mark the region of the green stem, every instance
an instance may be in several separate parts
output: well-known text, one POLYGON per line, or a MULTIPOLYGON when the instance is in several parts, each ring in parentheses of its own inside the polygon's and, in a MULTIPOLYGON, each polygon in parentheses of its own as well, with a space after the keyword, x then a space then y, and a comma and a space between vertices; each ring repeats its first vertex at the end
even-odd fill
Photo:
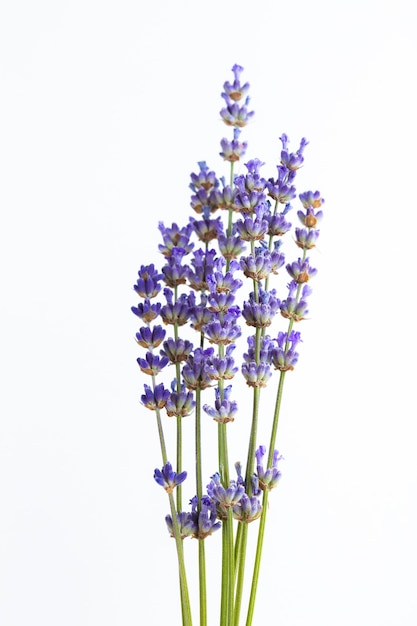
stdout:
POLYGON ((255 605, 257 587, 259 578, 259 574, 262 552, 266 518, 266 514, 268 506, 268 498, 269 490, 265 490, 263 496, 263 501, 262 505, 263 507, 258 530, 258 538, 253 572, 252 583, 247 615, 246 626, 251 626, 252 622, 255 605))
POLYGON ((237 582, 235 598, 234 623, 234 626, 238 626, 239 622, 242 600, 244 579, 246 554, 248 531, 248 524, 241 522, 238 528, 238 535, 236 541, 236 545, 238 545, 237 556, 235 561, 235 565, 237 572, 237 582))
MULTIPOLYGON (((177 416, 177 473, 180 473, 182 470, 182 416, 177 416)), ((177 489, 176 498, 177 506, 177 510, 180 511, 182 510, 182 488, 181 490, 182 485, 178 485, 176 489, 177 489)))
MULTIPOLYGON (((244 576, 246 560, 246 554, 248 535, 247 523, 240 523, 239 526, 243 526, 239 540, 239 544, 236 544, 236 549, 235 560, 238 564, 238 571, 237 584, 235 598, 235 604, 234 625, 238 626, 239 622, 242 600, 244 576)), ((258 423, 260 392, 260 387, 254 387, 253 394, 253 406, 252 421, 246 467, 245 481, 247 494, 251 497, 252 486, 251 481, 255 463, 255 453, 258 423)), ((256 328, 255 339, 255 360, 258 365, 260 360, 261 329, 256 328)), ((254 290, 256 301, 258 301, 258 284, 254 280, 254 290)))
POLYGON ((205 547, 205 539, 198 539, 199 561, 199 578, 200 600, 200 626, 207 626, 207 611, 206 572, 205 547))
POLYGON ((259 407, 260 391, 260 387, 254 387, 253 392, 253 412, 251 429, 247 460, 245 480, 246 486, 246 491, 249 496, 251 495, 251 480, 254 469, 255 459, 255 454, 258 420, 259 407))
MULTIPOLYGON (((197 500, 198 501, 197 508, 199 514, 201 510, 201 499, 203 494, 202 479, 202 457, 201 453, 202 449, 201 440, 201 389, 196 389, 196 409, 195 414, 196 418, 195 435, 196 480, 197 500)), ((198 540, 199 570, 199 587, 200 609, 200 626, 207 626, 207 600, 206 577, 205 546, 204 539, 200 538, 198 540)))
POLYGON ((240 523, 238 525, 235 543, 234 560, 234 569, 236 574, 238 571, 240 556, 240 549, 242 537, 242 529, 244 525, 240 523))
MULTIPOLYGON (((165 440, 164 436, 160 409, 156 408, 155 412, 156 412, 157 423, 158 433, 160 444, 162 456, 163 466, 169 461, 167 456, 165 440)), ((152 388, 154 392, 156 385, 155 375, 152 375, 152 388)))
POLYGON ((286 372, 281 370, 278 386, 275 406, 273 422, 271 430, 267 467, 272 467, 274 452, 279 419, 280 409, 282 400, 284 381, 286 372))
POLYGON ((177 549, 179 572, 182 615, 183 626, 192 626, 192 621, 191 610, 185 566, 182 538, 181 539, 174 499, 173 494, 169 493, 169 498, 174 535, 177 549))
POLYGON ((234 550, 233 527, 233 520, 232 507, 229 507, 228 512, 227 531, 226 550, 227 548, 228 576, 228 625, 233 626, 234 618, 233 620, 234 608, 234 583, 235 579, 234 568, 234 550))
POLYGON ((227 518, 222 520, 222 572, 221 595, 221 607, 220 626, 233 626, 234 620, 234 596, 233 592, 235 575, 234 570, 234 551, 233 528, 233 518, 232 507, 228 507, 227 518))
POLYGON ((222 567, 221 590, 220 620, 220 626, 229 626, 227 619, 228 613, 228 598, 229 592, 228 565, 228 556, 227 543, 228 539, 227 526, 228 520, 222 519, 222 567))
MULTIPOLYGON (((252 581, 247 616, 246 626, 250 626, 252 622, 258 583, 264 536, 264 532, 268 508, 267 506, 269 490, 265 490, 263 498, 263 505, 258 532, 258 537, 252 581)), ((285 376, 285 372, 281 370, 277 393, 270 442, 267 467, 272 467, 280 411, 282 399, 285 376)))

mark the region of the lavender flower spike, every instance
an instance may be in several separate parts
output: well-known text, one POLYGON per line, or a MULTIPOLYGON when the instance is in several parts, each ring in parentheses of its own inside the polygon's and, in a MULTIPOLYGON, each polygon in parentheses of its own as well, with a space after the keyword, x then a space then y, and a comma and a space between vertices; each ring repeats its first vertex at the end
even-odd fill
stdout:
POLYGON ((155 388, 153 391, 148 385, 144 384, 144 389, 145 393, 141 397, 141 401, 144 406, 150 410, 154 410, 162 408, 166 405, 167 400, 170 394, 169 390, 165 389, 163 383, 155 386, 155 388))
POLYGON ((227 509, 237 504, 245 492, 243 485, 233 480, 230 482, 228 487, 226 488, 221 484, 220 475, 219 473, 215 473, 212 477, 211 481, 207 486, 207 494, 215 501, 217 509, 217 513, 220 519, 227 519, 227 509))
POLYGON ((295 282, 300 283, 304 283, 308 282, 310 278, 315 276, 317 274, 317 270, 311 267, 309 263, 309 259, 307 258, 303 260, 299 258, 298 260, 286 266, 287 271, 295 282))
POLYGON ((293 370, 295 365, 298 361, 299 354, 295 349, 297 345, 301 340, 300 332, 291 331, 289 335, 283 332, 279 332, 277 340, 278 347, 272 350, 271 360, 275 368, 281 371, 286 371, 293 370))
POLYGON ((265 456, 266 450, 265 446, 260 445, 255 454, 257 463, 257 475, 260 488, 263 490, 269 489, 270 490, 276 487, 281 476, 281 473, 278 468, 278 462, 283 459, 283 458, 276 449, 274 452, 272 467, 268 467, 265 471, 263 464, 263 457, 265 456))
POLYGON ((262 506, 257 496, 253 496, 249 497, 245 492, 242 497, 238 503, 233 506, 233 518, 241 522, 249 523, 259 518, 262 512, 262 506))
POLYGON ((187 475, 186 470, 178 474, 174 471, 173 471, 171 463, 167 462, 162 469, 163 470, 155 469, 154 474, 154 478, 157 483, 165 489, 167 493, 172 493, 176 486, 182 483, 186 479, 187 475))
MULTIPOLYGON (((179 532, 181 540, 185 538, 194 536, 197 531, 196 525, 193 517, 192 513, 182 511, 176 514, 179 532)), ((171 515, 166 515, 165 519, 170 536, 174 538, 175 537, 174 530, 173 520, 171 515)))

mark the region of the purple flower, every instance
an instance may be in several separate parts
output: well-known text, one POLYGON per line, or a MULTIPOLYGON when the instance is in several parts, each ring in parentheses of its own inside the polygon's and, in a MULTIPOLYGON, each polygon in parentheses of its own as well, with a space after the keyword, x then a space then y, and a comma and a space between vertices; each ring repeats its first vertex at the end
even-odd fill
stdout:
POLYGON ((207 281, 209 289, 211 293, 235 293, 243 284, 242 280, 234 278, 233 273, 239 269, 239 263, 232 261, 229 266, 229 270, 224 274, 221 272, 225 263, 224 259, 219 258, 214 266, 214 270, 213 273, 207 276, 207 281))
POLYGON ((213 205, 212 198, 213 198, 212 194, 202 187, 200 187, 196 192, 196 193, 191 196, 191 200, 190 205, 195 212, 199 214, 203 214, 206 212, 210 213, 218 208, 217 205, 213 205))
POLYGON ((149 375, 155 376, 162 371, 162 370, 169 362, 168 358, 155 355, 151 352, 147 352, 145 358, 138 358, 137 361, 142 372, 149 375))
POLYGON ((218 237, 218 233, 222 231, 222 224, 221 217, 215 219, 211 219, 206 217, 202 220, 197 220, 190 216, 190 222, 192 225, 194 231, 198 237, 201 242, 208 243, 218 237))
POLYGON ((234 417, 237 412, 237 402, 229 400, 232 389, 231 384, 224 389, 223 398, 218 387, 215 388, 215 406, 214 408, 206 404, 203 407, 204 411, 216 421, 220 423, 226 423, 234 421, 234 417))
POLYGON ((141 397, 141 401, 143 405, 147 408, 151 410, 156 410, 164 407, 169 396, 169 390, 165 389, 163 383, 156 385, 154 389, 151 389, 148 385, 144 384, 144 389, 145 393, 141 397))
POLYGON ((206 325, 208 323, 214 318, 214 314, 207 307, 207 297, 205 294, 201 294, 200 302, 199 306, 196 302, 195 297, 192 291, 189 296, 190 312, 190 316, 189 318, 191 327, 198 332, 201 332, 206 325))
POLYGON ((219 155, 222 156, 225 161, 234 162, 238 161, 245 154, 247 147, 247 142, 239 142, 240 129, 235 127, 233 135, 233 139, 234 140, 230 141, 224 137, 221 141, 221 146, 222 150, 219 155))
POLYGON ((191 173, 191 180, 190 187, 194 193, 201 187, 208 191, 213 188, 218 186, 219 184, 214 171, 210 171, 205 161, 198 162, 200 170, 198 174, 191 173))
POLYGON ((204 333, 210 342, 219 345, 226 345, 237 342, 235 340, 241 336, 241 328, 236 323, 236 319, 240 313, 237 308, 233 307, 228 310, 228 312, 222 315, 222 319, 215 319, 207 324, 204 328, 204 333))
POLYGON ((254 241, 263 239, 269 227, 269 224, 265 214, 266 205, 260 204, 255 210, 256 214, 255 217, 245 216, 244 219, 236 222, 236 230, 244 241, 254 241))
POLYGON ((235 297, 233 293, 214 292, 208 296, 209 310, 216 313, 225 313, 234 306, 235 297))
POLYGON ((323 217, 323 211, 316 211, 311 207, 307 207, 304 213, 302 210, 297 211, 297 215, 301 223, 308 228, 314 229, 319 224, 323 217))
POLYGON ((165 324, 177 324, 178 326, 182 326, 187 322, 190 315, 190 308, 188 296, 182 293, 174 303, 173 298, 173 292, 169 289, 165 287, 164 292, 167 304, 161 307, 161 316, 165 324))
POLYGON ((257 450, 255 454, 257 462, 257 476, 259 481, 259 485, 262 490, 270 490, 276 487, 281 476, 281 473, 278 468, 278 462, 283 459, 277 450, 274 451, 272 467, 268 467, 265 471, 263 464, 263 459, 266 453, 266 449, 265 446, 260 446, 257 450))
POLYGON ((136 284, 133 288, 140 297, 149 299, 157 296, 161 289, 161 285, 157 282, 163 278, 163 274, 158 273, 153 264, 146 266, 142 265, 138 273, 139 277, 136 284))
POLYGON ((151 304, 149 298, 146 298, 143 303, 139 303, 137 307, 131 307, 132 312, 145 322, 150 323, 160 314, 161 307, 161 303, 151 304))
POLYGON ((237 191, 233 186, 233 188, 228 185, 225 185, 224 179, 221 179, 223 184, 223 190, 217 189, 212 190, 211 195, 211 203, 221 209, 226 210, 232 209, 234 211, 238 210, 235 204, 235 200, 237 191))
POLYGON ((211 348, 204 350, 201 348, 196 348, 193 355, 190 355, 182 370, 182 374, 184 381, 186 387, 191 390, 204 389, 211 386, 212 382, 207 373, 206 370, 208 359, 212 357, 215 349, 211 348))
POLYGON ((317 273, 317 269, 310 267, 308 258, 303 260, 299 258, 298 260, 286 266, 287 271, 295 282, 300 283, 304 283, 308 282, 311 277, 314 277, 317 273))
POLYGON ((269 179, 266 185, 268 190, 268 195, 281 204, 286 204, 296 196, 296 188, 291 184, 297 172, 289 170, 285 165, 277 165, 278 172, 278 176, 276 180, 272 178, 269 179))
POLYGON ((287 298, 280 304, 281 314, 284 318, 295 320, 295 322, 303 320, 308 312, 307 303, 306 298, 313 292, 307 283, 304 283, 300 299, 297 298, 298 285, 295 281, 291 281, 288 285, 289 292, 287 298))
POLYGON ((233 518, 241 522, 249 523, 259 518, 262 512, 262 506, 260 502, 258 497, 253 495, 254 496, 249 497, 245 492, 237 504, 233 505, 233 518))
POLYGON ((240 75, 244 68, 235 64, 232 69, 232 71, 234 74, 234 79, 233 83, 226 81, 224 84, 225 95, 232 101, 238 101, 247 94, 250 86, 248 82, 241 86, 240 79, 240 75))
POLYGON ((169 339, 163 343, 163 348, 160 352, 161 355, 168 358, 171 363, 175 364, 187 360, 187 359, 193 348, 193 345, 190 341, 179 338, 178 339, 168 338, 169 339))
POLYGON ((185 480, 187 476, 187 472, 185 471, 177 474, 175 471, 173 471, 171 463, 167 462, 162 469, 163 470, 155 469, 154 474, 154 478, 157 483, 165 489, 167 493, 172 493, 176 486, 180 484, 185 480))
POLYGON ((217 509, 217 513, 220 519, 227 519, 228 515, 227 508, 232 507, 239 502, 245 492, 243 485, 240 484, 233 480, 229 484, 226 489, 221 483, 221 482, 219 473, 215 473, 211 478, 210 482, 207 486, 207 494, 213 499, 216 504, 217 509))
POLYGON ((241 106, 236 102, 230 100, 227 94, 223 93, 222 96, 225 100, 226 106, 220 110, 220 115, 226 125, 241 128, 247 125, 247 124, 254 115, 254 111, 249 112, 248 107, 251 98, 246 97, 244 104, 241 106))
POLYGON ((208 496, 202 496, 199 511, 197 496, 194 496, 189 503, 192 505, 192 513, 191 513, 195 526, 196 530, 193 536, 199 539, 204 539, 210 535, 221 527, 221 522, 217 521, 216 503, 208 496))
POLYGON ((291 229, 291 223, 286 221, 284 213, 266 216, 268 220, 268 231, 267 231, 270 236, 282 236, 291 229))
POLYGON ((144 327, 141 327, 138 333, 136 333, 136 340, 139 345, 147 349, 151 348, 155 348, 159 346, 162 342, 166 335, 166 331, 159 324, 152 329, 148 326, 144 327))
MULTIPOLYGON (((260 205, 264 206, 266 203, 266 196, 261 192, 254 190, 249 192, 243 191, 239 191, 236 195, 234 203, 235 206, 238 211, 243 214, 250 214, 254 212, 257 208, 260 205)), ((235 182, 238 183, 239 179, 235 179, 235 182)))
POLYGON ((173 248, 181 248, 184 250, 184 254, 188 254, 194 248, 194 244, 189 242, 192 229, 191 225, 189 224, 180 229, 176 223, 172 224, 171 228, 164 226, 163 222, 159 222, 159 226, 158 226, 163 238, 163 243, 158 246, 161 253, 165 256, 171 256, 173 248))
POLYGON ((192 392, 186 390, 185 386, 182 384, 180 392, 172 391, 170 394, 169 391, 165 407, 168 417, 176 416, 179 417, 184 417, 189 415, 193 412, 196 405, 192 392))
MULTIPOLYGON (((269 363, 271 358, 271 354, 275 344, 272 339, 268 335, 264 335, 261 339, 259 359, 260 363, 261 362, 269 363)), ((253 361, 256 361, 256 356, 255 352, 256 340, 254 335, 247 337, 248 347, 248 352, 243 355, 245 362, 249 364, 253 361)))
POLYGON ((214 266, 214 262, 216 255, 216 251, 213 249, 205 252, 201 249, 197 249, 194 253, 191 263, 194 269, 188 268, 188 280, 192 289, 197 290, 204 290, 208 289, 207 280, 207 275, 212 273, 214 266))
POLYGON ((272 374, 271 373, 270 366, 265 362, 261 362, 258 364, 255 362, 245 362, 242 366, 241 370, 244 377, 248 386, 253 387, 265 387, 268 381, 272 374))
POLYGON ((308 144, 308 141, 304 138, 301 139, 300 146, 298 150, 294 153, 289 153, 288 149, 287 149, 289 141, 287 135, 283 134, 280 138, 283 146, 283 150, 281 152, 281 163, 285 166, 290 170, 297 170, 302 166, 304 161, 303 152, 305 148, 308 144))
POLYGON ((296 228, 295 231, 296 239, 296 243, 298 247, 305 250, 314 248, 318 239, 320 230, 311 229, 307 230, 307 229, 296 228))
POLYGON ((256 158, 249 161, 245 164, 245 166, 249 172, 244 176, 244 184, 245 190, 249 192, 254 191, 262 192, 265 188, 266 184, 266 180, 260 175, 259 170, 265 163, 260 160, 261 159, 256 158))
POLYGON ((239 258, 246 248, 245 244, 239 236, 231 236, 227 237, 223 234, 219 234, 218 239, 219 249, 224 258, 230 260, 239 258))
POLYGON ((181 284, 185 284, 188 270, 188 266, 181 266, 182 259, 185 254, 185 250, 182 248, 172 248, 170 256, 167 257, 167 263, 162 269, 166 285, 169 287, 175 288, 181 284))
POLYGON ((283 332, 278 332, 278 337, 276 341, 277 347, 272 350, 271 359, 276 370, 285 371, 293 370, 298 360, 299 355, 295 349, 297 345, 301 340, 301 336, 299 332, 292 331, 289 335, 283 332))
POLYGON ((304 208, 308 208, 310 207, 314 209, 318 208, 326 201, 321 198, 320 192, 316 190, 315 192, 311 191, 304 192, 299 195, 299 197, 302 203, 304 208))
POLYGON ((231 380, 239 369, 235 365, 233 357, 231 356, 236 346, 233 344, 229 344, 226 349, 226 355, 223 357, 214 356, 207 361, 206 371, 209 377, 213 380, 231 380))
POLYGON ((279 309, 280 302, 276 296, 276 289, 266 292, 261 289, 260 288, 258 297, 259 301, 255 302, 255 296, 254 292, 251 293, 249 301, 245 302, 243 308, 242 315, 245 320, 247 325, 259 328, 263 328, 268 327, 271 323, 273 318, 279 309))
MULTIPOLYGON (((187 537, 195 536, 197 529, 192 513, 182 511, 176 514, 177 523, 181 540, 187 537)), ((170 533, 171 537, 175 537, 174 530, 173 520, 171 515, 166 515, 165 519, 169 533, 170 533)))
POLYGON ((262 280, 268 277, 270 273, 278 274, 278 268, 282 266, 284 262, 284 255, 279 252, 278 246, 271 252, 265 247, 262 246, 255 249, 255 253, 245 257, 241 256, 240 263, 244 275, 258 281, 262 280))

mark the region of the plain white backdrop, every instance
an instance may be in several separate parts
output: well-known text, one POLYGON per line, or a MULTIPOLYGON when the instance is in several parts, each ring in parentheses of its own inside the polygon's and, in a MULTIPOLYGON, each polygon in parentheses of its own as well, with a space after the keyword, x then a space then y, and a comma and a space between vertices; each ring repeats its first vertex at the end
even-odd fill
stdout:
MULTIPOLYGON (((135 362, 138 352, 133 336, 139 326, 129 307, 138 303, 132 288, 140 264, 159 261, 157 221, 186 223, 189 215, 189 175, 203 159, 220 174, 228 173, 219 155, 219 140, 229 132, 219 119, 222 86, 235 62, 244 66, 256 116, 243 135, 249 142, 247 157, 265 160, 264 175, 274 176, 280 148, 279 136, 286 131, 295 147, 302 136, 309 138, 305 166, 298 176, 298 191, 320 189, 326 200, 322 236, 313 262, 319 269, 310 306, 311 319, 304 323, 299 367, 288 379, 278 443, 285 457, 282 481, 272 500, 255 624, 270 623, 289 626, 414 626, 417 621, 416 574, 417 489, 415 378, 415 174, 416 112, 415 66, 417 50, 411 0, 331 2, 327 0, 211 2, 162 0, 154 2, 76 0, 67 2, 4 2, 1 10, 0 189, 1 318, 0 529, 0 625, 5 626, 117 626, 180 624, 174 547, 165 530, 166 499, 151 477, 161 460, 153 416, 138 403, 144 381, 135 362)), ((215 558, 210 562, 211 626, 216 625, 218 575, 215 558)), ((210 538, 210 554, 220 546, 219 537, 210 538)), ((196 593, 195 566, 191 566, 191 589, 196 593)), ((196 544, 188 542, 188 554, 192 560, 196 544)))

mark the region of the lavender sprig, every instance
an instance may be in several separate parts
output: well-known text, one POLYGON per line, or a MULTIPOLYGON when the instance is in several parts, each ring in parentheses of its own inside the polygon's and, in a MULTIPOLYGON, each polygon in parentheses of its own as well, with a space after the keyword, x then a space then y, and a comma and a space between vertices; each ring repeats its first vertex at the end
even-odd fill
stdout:
POLYGON ((258 528, 258 536, 245 626, 252 626, 269 502, 269 492, 279 484, 281 472, 277 465, 282 458, 275 448, 285 377, 298 366, 301 333, 293 327, 309 315, 310 282, 317 274, 308 255, 313 254, 319 240, 324 200, 318 190, 299 193, 298 225, 294 227, 287 218, 297 197, 296 185, 305 161, 305 150, 309 142, 304 137, 294 148, 286 134, 281 134, 275 176, 264 175, 265 163, 255 157, 239 165, 248 148, 242 133, 255 116, 250 106, 249 83, 242 81, 243 67, 233 65, 233 80, 224 82, 220 117, 231 134, 220 141, 222 159, 229 164, 229 176, 219 176, 202 160, 190 177, 190 204, 193 214, 184 226, 174 221, 169 227, 160 222, 158 226, 163 241, 157 246, 163 262, 141 265, 134 290, 141 301, 131 311, 142 321, 135 338, 142 353, 137 360, 140 370, 148 378, 139 401, 155 415, 162 455, 162 468, 154 471, 154 479, 167 493, 170 509, 165 521, 177 548, 183 626, 191 626, 192 621, 186 574, 183 541, 191 537, 198 540, 200 626, 207 626, 208 618, 205 543, 218 529, 222 528, 222 553, 220 626, 239 626, 247 558, 248 527, 258 528), (252 418, 245 466, 236 463, 237 479, 229 477, 228 436, 235 436, 247 413, 245 403, 234 399, 231 381, 239 375, 250 389, 252 397, 252 418), (207 487, 207 494, 203 494, 203 412, 217 423, 217 448, 218 464, 207 487), (195 466, 195 495, 190 499, 191 511, 182 511, 182 488, 187 474, 182 468, 183 428, 194 428, 195 449, 190 462, 195 466), (277 390, 268 448, 257 443, 259 419, 269 419, 260 403, 276 384, 277 390), (176 468, 170 465, 164 432, 165 416, 176 421, 176 468), (286 258, 284 241, 291 232, 298 254, 286 258), (242 338, 248 342, 240 364, 236 348, 242 338), (286 291, 279 290, 276 275, 288 275, 286 291), (167 384, 168 372, 176 372, 171 385, 167 384), (235 176, 235 166, 241 167, 241 173, 235 176), (202 394, 212 399, 203 403, 202 394))

